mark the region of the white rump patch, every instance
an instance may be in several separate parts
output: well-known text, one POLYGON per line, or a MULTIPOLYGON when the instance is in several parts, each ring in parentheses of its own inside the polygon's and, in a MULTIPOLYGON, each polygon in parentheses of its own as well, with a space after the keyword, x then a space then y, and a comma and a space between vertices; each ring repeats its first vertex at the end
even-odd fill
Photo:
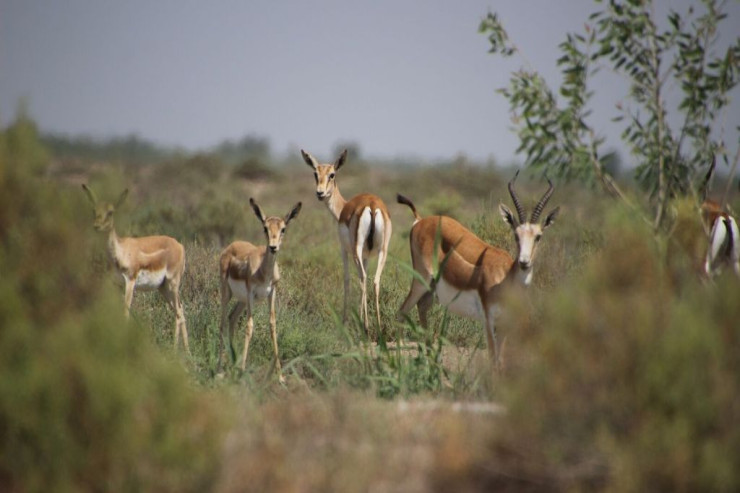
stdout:
POLYGON ((369 207, 365 207, 360 215, 358 219, 357 238, 356 237, 357 242, 355 246, 357 257, 364 258, 366 250, 366 243, 369 233, 371 221, 371 211, 369 207))
POLYGON ((166 269, 162 269, 154 271, 144 270, 143 269, 138 272, 135 282, 136 289, 145 290, 151 290, 158 289, 164 282, 166 274, 166 269))
POLYGON ((375 233, 373 239, 373 251, 376 252, 380 251, 382 248, 385 226, 383 215, 381 209, 376 209, 375 214, 375 233))
POLYGON ((448 308, 451 312, 461 316, 476 319, 480 321, 485 321, 485 313, 479 295, 477 291, 461 291, 448 283, 443 278, 436 285, 436 293, 440 303, 448 308))

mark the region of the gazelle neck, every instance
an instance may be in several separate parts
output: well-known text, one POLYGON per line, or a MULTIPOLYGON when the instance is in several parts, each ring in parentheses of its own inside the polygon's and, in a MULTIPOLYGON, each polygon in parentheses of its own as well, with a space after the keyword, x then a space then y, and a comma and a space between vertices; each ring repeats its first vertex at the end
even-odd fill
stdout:
POLYGON ((507 275, 507 280, 512 283, 526 287, 528 287, 531 283, 533 275, 533 267, 531 266, 525 270, 521 268, 518 261, 515 259, 507 275))
POLYGON ((264 256, 260 265, 259 270, 265 279, 272 279, 273 277, 274 269, 277 262, 277 254, 272 252, 268 245, 266 248, 264 256))
POLYGON ((108 248, 109 254, 112 259, 117 262, 119 257, 120 241, 113 224, 111 224, 110 230, 108 236, 108 248))
POLYGON ((344 198, 340 192, 338 185, 337 186, 335 182, 334 189, 330 197, 325 202, 330 212, 337 221, 339 220, 341 212, 347 202, 344 198))

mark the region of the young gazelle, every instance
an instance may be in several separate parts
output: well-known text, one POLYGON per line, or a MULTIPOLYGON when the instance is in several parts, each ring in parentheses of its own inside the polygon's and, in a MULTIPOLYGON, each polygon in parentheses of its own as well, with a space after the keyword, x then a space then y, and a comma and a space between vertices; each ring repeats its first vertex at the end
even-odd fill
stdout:
POLYGON ((499 205, 500 214, 513 230, 518 249, 516 262, 506 251, 484 242, 454 219, 444 216, 420 217, 411 201, 399 194, 397 202, 410 206, 415 219, 410 234, 410 245, 413 268, 426 283, 414 277, 410 291, 399 312, 401 319, 417 304, 422 325, 427 327, 427 311, 432 305, 434 293, 440 302, 452 312, 462 316, 478 319, 485 324, 488 346, 497 366, 499 357, 494 328, 494 319, 501 291, 510 282, 520 282, 527 286, 531 282, 533 262, 543 231, 553 223, 560 208, 555 209, 548 214, 543 224, 537 224, 540 215, 553 192, 553 185, 549 181, 549 188, 534 208, 530 220, 526 220, 525 212, 514 191, 515 178, 507 185, 518 214, 519 221, 503 203, 499 205), (434 273, 441 268, 442 272, 435 282, 434 273))
POLYGON ((367 279, 367 263, 370 256, 378 255, 377 268, 374 279, 374 289, 378 328, 381 328, 379 300, 379 289, 381 276, 387 257, 387 253, 392 231, 391 219, 385 204, 379 197, 371 194, 360 194, 347 201, 342 197, 334 175, 346 161, 347 150, 344 150, 334 164, 319 164, 315 158, 301 149, 302 158, 314 171, 317 198, 325 203, 338 225, 344 272, 344 295, 343 320, 346 321, 350 286, 349 259, 351 257, 357 269, 361 286, 361 298, 360 311, 365 330, 368 331, 368 317, 366 283, 367 279))
POLYGON ((236 241, 227 246, 221 254, 219 263, 222 312, 221 316, 219 348, 219 367, 223 354, 223 331, 228 319, 228 338, 231 346, 234 327, 243 311, 247 309, 247 323, 243 355, 241 361, 241 370, 245 369, 249 346, 253 331, 253 310, 255 302, 267 298, 270 308, 270 326, 275 359, 275 369, 281 382, 283 379, 278 352, 275 307, 276 286, 280 278, 277 257, 286 228, 290 221, 298 215, 302 205, 299 201, 284 218, 276 217, 266 217, 255 201, 250 198, 250 204, 255 214, 262 223, 267 241, 267 245, 257 246, 245 241, 236 241), (237 303, 228 315, 228 304, 232 297, 237 298, 237 303))
POLYGON ((702 215, 706 225, 710 230, 709 243, 704 266, 705 273, 710 277, 719 273, 724 266, 731 266, 736 274, 740 277, 740 234, 737 223, 734 218, 715 201, 708 199, 701 206, 702 215))
POLYGON ((185 349, 189 352, 188 336, 185 318, 179 290, 185 266, 185 254, 183 246, 173 238, 168 236, 128 237, 119 237, 115 230, 113 217, 115 210, 119 208, 127 196, 129 190, 124 190, 114 205, 109 203, 99 203, 91 189, 84 183, 82 186, 93 206, 95 218, 94 223, 95 230, 108 232, 108 252, 119 273, 123 276, 125 284, 125 314, 128 318, 135 288, 146 290, 158 289, 175 313, 175 329, 174 344, 176 348, 181 333, 185 349))

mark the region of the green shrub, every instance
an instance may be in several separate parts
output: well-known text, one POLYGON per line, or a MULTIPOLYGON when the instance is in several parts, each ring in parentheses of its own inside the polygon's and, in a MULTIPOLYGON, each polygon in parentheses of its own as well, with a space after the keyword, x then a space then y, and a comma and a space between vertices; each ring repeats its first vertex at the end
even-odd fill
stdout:
POLYGON ((80 190, 48 183, 36 177, 36 157, 41 151, 35 135, 24 134, 21 146, 13 126, 0 134, 0 195, 3 199, 0 244, 0 433, 0 484, 11 490, 155 490, 200 491, 214 480, 225 417, 213 396, 192 388, 179 365, 160 354, 146 334, 124 320, 121 292, 111 290, 109 280, 93 273, 88 255, 97 244, 88 209, 80 190))
POLYGON ((605 247, 587 261, 583 272, 535 302, 534 307, 521 300, 509 299, 509 327, 519 327, 510 333, 509 348, 514 348, 502 392, 508 408, 507 418, 491 448, 497 468, 490 469, 486 484, 517 476, 532 488, 546 483, 549 488, 582 489, 604 488, 619 491, 738 491, 740 479, 736 464, 740 463, 739 397, 740 381, 740 305, 737 301, 740 291, 737 279, 729 276, 707 286, 690 277, 677 289, 661 257, 661 250, 645 225, 612 213, 605 225, 605 247))

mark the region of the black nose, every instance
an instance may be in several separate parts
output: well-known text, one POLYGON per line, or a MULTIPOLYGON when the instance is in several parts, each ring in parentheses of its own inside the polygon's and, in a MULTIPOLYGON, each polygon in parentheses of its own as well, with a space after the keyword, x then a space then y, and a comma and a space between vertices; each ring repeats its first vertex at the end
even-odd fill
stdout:
POLYGON ((320 200, 324 198, 324 193, 322 192, 317 191, 316 194, 318 199, 320 199, 320 200))
POLYGON ((528 269, 530 266, 531 265, 530 262, 525 261, 521 261, 519 262, 520 268, 522 268, 524 270, 528 269))
POLYGON ((278 247, 276 246, 272 246, 272 245, 269 247, 272 253, 276 253, 278 251, 278 247))

